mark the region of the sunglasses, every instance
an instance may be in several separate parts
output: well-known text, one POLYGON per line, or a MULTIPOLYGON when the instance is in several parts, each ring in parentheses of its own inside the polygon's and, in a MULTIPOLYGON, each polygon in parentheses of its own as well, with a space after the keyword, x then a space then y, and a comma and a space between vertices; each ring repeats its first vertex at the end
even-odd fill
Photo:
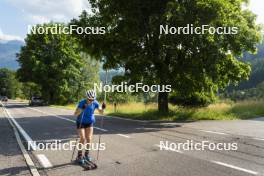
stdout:
POLYGON ((86 99, 90 102, 94 101, 94 99, 86 99))

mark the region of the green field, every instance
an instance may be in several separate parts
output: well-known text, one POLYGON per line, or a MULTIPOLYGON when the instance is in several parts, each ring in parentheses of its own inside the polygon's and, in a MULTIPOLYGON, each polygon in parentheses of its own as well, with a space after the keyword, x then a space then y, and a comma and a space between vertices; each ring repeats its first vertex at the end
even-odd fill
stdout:
MULTIPOLYGON (((145 105, 142 103, 138 103, 118 104, 115 111, 113 104, 108 104, 107 109, 105 112, 106 115, 116 116, 133 119, 142 120, 160 120, 183 121, 211 120, 226 120, 243 119, 247 119, 259 117, 264 116, 264 101, 243 101, 235 103, 230 101, 219 102, 208 106, 209 107, 195 108, 187 108, 176 106, 169 105, 170 112, 166 115, 160 114, 157 110, 157 104, 151 104, 145 105)), ((52 105, 52 107, 56 107, 70 109, 74 110, 76 106, 72 103, 71 105, 63 106, 52 105)))

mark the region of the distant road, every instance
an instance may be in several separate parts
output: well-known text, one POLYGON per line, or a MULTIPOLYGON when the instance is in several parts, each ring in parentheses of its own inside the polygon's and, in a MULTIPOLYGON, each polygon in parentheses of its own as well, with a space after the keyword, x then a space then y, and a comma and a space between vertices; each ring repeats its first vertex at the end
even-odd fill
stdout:
MULTIPOLYGON (((94 142, 98 142, 98 134, 102 134, 102 140, 106 145, 106 150, 100 152, 99 159, 99 169, 92 171, 83 171, 81 167, 70 163, 72 151, 65 151, 61 150, 57 151, 43 151, 35 150, 29 152, 40 174, 53 176, 62 175, 73 175, 120 176, 128 175, 149 176, 233 176, 264 175, 264 140, 261 135, 264 131, 263 125, 263 121, 252 121, 247 124, 245 122, 202 122, 186 124, 170 123, 145 123, 105 117, 103 128, 99 126, 101 117, 97 116, 97 122, 95 128, 94 142), (209 151, 208 149, 204 151, 174 150, 161 151, 159 147, 160 141, 167 141, 170 143, 183 143, 190 139, 195 142, 208 141, 215 143, 238 143, 238 151, 209 151), (239 134, 239 123, 244 129, 239 134)), ((56 140, 60 140, 64 142, 75 141, 77 136, 76 134, 75 119, 71 110, 47 107, 29 107, 25 104, 14 101, 10 101, 6 106, 7 111, 21 127, 31 140, 44 143, 56 140)), ((91 151, 93 158, 96 158, 96 151, 91 151)))

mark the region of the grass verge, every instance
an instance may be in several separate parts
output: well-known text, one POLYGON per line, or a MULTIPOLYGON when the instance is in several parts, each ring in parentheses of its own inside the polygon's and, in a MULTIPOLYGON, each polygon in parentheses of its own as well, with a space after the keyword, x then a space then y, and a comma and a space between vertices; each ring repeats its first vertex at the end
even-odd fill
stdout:
POLYGON ((50 107, 57 108, 62 108, 71 110, 75 110, 76 109, 76 105, 74 104, 71 104, 67 105, 50 105, 50 107))
MULTIPOLYGON (((112 104, 108 104, 105 114, 108 115, 140 120, 158 120, 181 121, 185 121, 210 120, 226 120, 243 119, 247 119, 259 117, 264 116, 264 101, 243 101, 235 103, 228 101, 230 102, 221 102, 210 105, 208 107, 196 108, 187 108, 176 106, 169 105, 169 109, 170 109, 168 114, 162 114, 157 111, 157 104, 151 104, 145 105, 141 103, 117 104, 116 110, 112 104)), ((64 108, 69 109, 75 109, 77 105, 73 105, 61 106, 57 106, 53 105, 52 107, 64 108)))

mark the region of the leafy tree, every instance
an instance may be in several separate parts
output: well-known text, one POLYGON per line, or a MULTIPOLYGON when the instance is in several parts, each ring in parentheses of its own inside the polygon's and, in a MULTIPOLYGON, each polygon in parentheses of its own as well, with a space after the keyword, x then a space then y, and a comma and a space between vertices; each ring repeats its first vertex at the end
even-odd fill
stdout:
POLYGON ((95 60, 90 56, 87 54, 83 52, 81 54, 82 60, 83 58, 84 63, 81 69, 79 70, 81 71, 78 81, 74 80, 71 83, 73 87, 71 92, 70 95, 74 101, 74 99, 76 99, 78 100, 82 98, 85 93, 88 89, 93 89, 94 87, 94 83, 99 83, 99 66, 100 66, 99 62, 95 60))
POLYGON ((47 23, 49 24, 37 25, 37 28, 43 27, 48 31, 44 34, 32 33, 27 35, 25 47, 24 45, 18 55, 18 61, 20 65, 20 69, 18 71, 18 76, 21 81, 26 82, 33 82, 39 86, 43 97, 45 99, 50 103, 62 104, 75 101, 77 98, 77 91, 87 88, 85 82, 92 81, 95 79, 87 73, 94 72, 98 72, 98 67, 93 67, 90 62, 89 64, 86 56, 82 55, 81 48, 78 43, 77 40, 70 35, 64 34, 52 34, 49 27, 55 27, 63 26, 63 24, 57 25, 54 23, 47 23))
POLYGON ((19 89, 19 82, 17 81, 15 76, 15 72, 7 69, 8 68, 3 68, 1 69, 0 70, 0 95, 9 97, 10 98, 15 98, 19 89))
POLYGON ((21 83, 20 89, 22 93, 21 92, 21 96, 20 94, 21 98, 25 99, 29 99, 27 100, 31 99, 32 96, 41 96, 41 92, 40 87, 36 84, 32 82, 23 82, 25 83, 21 83))
MULTIPOLYGON (((174 91, 184 99, 198 95, 206 96, 212 99, 218 88, 225 88, 230 82, 237 83, 241 80, 249 78, 250 68, 248 64, 238 61, 235 56, 240 57, 244 51, 255 52, 257 43, 261 40, 260 27, 255 24, 256 16, 246 9, 242 10, 242 3, 247 2, 243 0, 198 0, 194 1, 188 0, 180 0, 176 1, 172 0, 134 0, 130 1, 120 0, 113 0, 109 1, 101 0, 89 0, 93 11, 92 15, 83 12, 79 18, 72 20, 72 23, 83 27, 90 26, 103 26, 107 28, 106 35, 78 35, 82 43, 89 53, 99 58, 102 57, 106 58, 105 67, 116 68, 123 67, 125 71, 124 78, 131 83, 136 82, 143 82, 146 84, 172 85, 174 91), (239 30, 237 35, 215 35, 207 33, 203 35, 187 35, 183 34, 173 35, 164 35, 160 34, 160 24, 172 26, 186 26, 191 23, 195 26, 201 26, 205 24, 215 27, 223 26, 228 27, 236 26, 239 30)), ((162 91, 158 96, 159 112, 168 112, 168 93, 162 91)))

